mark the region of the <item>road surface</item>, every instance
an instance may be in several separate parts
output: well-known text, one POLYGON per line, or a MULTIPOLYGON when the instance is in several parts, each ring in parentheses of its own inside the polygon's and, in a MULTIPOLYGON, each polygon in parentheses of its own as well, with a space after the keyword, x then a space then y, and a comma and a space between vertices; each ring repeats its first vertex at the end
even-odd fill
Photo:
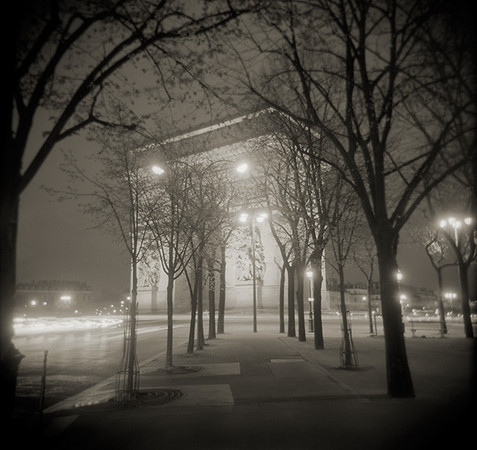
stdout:
MULTIPOLYGON (((46 351, 46 369, 44 406, 45 408, 102 381, 107 378, 116 374, 121 364, 124 341, 124 331, 122 317, 110 318, 98 324, 98 318, 69 318, 47 318, 32 320, 27 326, 18 328, 14 343, 24 357, 21 362, 17 380, 16 401, 16 414, 27 415, 39 412, 42 387, 42 381, 46 351)), ((145 316, 143 319, 139 318, 137 332, 137 356, 139 363, 150 358, 159 356, 165 352, 166 340, 166 316, 145 316)), ((186 342, 188 334, 188 321, 185 316, 174 320, 174 343, 186 342)))

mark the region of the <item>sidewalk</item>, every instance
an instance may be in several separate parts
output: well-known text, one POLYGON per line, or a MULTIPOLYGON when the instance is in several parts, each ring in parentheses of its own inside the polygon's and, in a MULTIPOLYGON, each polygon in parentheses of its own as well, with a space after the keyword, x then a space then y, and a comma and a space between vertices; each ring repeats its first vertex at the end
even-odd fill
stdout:
POLYGON ((325 338, 326 350, 314 351, 312 336, 309 332, 306 343, 279 333, 270 326, 262 326, 257 333, 251 333, 247 326, 236 324, 227 328, 227 333, 207 342, 205 349, 192 355, 185 354, 185 347, 176 348, 173 371, 165 371, 163 357, 145 362, 141 367, 140 386, 141 393, 136 404, 128 408, 106 401, 114 396, 114 377, 46 410, 43 443, 48 449, 279 449, 424 449, 447 443, 457 444, 469 436, 475 440, 470 423, 475 426, 475 413, 469 409, 472 362, 475 342, 462 338, 426 339, 407 339, 408 356, 416 392, 416 399, 393 399, 386 396, 384 341, 383 336, 371 337, 363 333, 354 336, 354 344, 359 360, 359 370, 344 370, 339 368, 340 337, 325 338))

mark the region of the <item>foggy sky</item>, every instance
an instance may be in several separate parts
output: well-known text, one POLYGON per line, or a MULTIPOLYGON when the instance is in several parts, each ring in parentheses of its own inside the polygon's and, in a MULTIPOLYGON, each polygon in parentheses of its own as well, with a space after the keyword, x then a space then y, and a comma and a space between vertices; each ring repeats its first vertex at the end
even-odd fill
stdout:
MULTIPOLYGON (((115 242, 112 236, 91 228, 94 223, 93 218, 82 214, 74 201, 59 202, 55 196, 45 191, 42 186, 59 188, 68 181, 60 166, 62 156, 59 149, 55 149, 41 169, 38 175, 21 196, 18 244, 18 282, 53 280, 84 281, 99 294, 103 292, 120 295, 129 289, 129 258, 121 243, 115 242)), ((402 232, 398 257, 400 269, 404 276, 402 283, 436 290, 437 284, 435 273, 428 260, 423 247, 412 244, 406 234, 402 232)), ((444 270, 445 289, 455 291, 457 287, 455 272, 455 267, 444 270)), ((366 281, 357 270, 351 270, 348 281, 366 281)), ((80 138, 70 140, 69 146, 75 151, 86 151, 77 147, 83 145, 80 138)), ((327 277, 336 277, 330 269, 327 277)), ((377 279, 377 269, 374 278, 377 279)))

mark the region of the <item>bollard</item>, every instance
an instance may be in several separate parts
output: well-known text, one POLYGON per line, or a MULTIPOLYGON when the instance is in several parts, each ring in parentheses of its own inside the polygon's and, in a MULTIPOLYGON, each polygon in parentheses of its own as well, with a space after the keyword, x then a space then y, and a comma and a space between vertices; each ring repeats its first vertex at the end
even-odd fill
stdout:
POLYGON ((41 381, 40 405, 39 407, 40 429, 42 425, 43 414, 46 385, 47 360, 48 350, 45 350, 44 353, 43 369, 41 381))

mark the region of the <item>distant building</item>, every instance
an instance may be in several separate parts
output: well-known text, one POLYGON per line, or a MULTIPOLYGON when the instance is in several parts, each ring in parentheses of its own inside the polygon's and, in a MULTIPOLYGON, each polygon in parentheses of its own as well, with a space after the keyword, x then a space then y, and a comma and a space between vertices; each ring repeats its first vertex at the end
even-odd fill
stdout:
POLYGON ((91 305, 93 296, 93 290, 84 282, 74 281, 42 280, 40 281, 24 282, 17 285, 15 301, 16 301, 16 313, 29 316, 67 314, 81 313, 87 309, 91 305))
MULTIPOLYGON (((415 310, 425 310, 434 311, 437 307, 437 296, 432 290, 420 287, 418 288, 406 285, 400 285, 399 299, 404 312, 409 313, 415 310)), ((364 285, 359 284, 346 285, 345 292, 345 300, 348 311, 354 312, 365 311, 369 310, 367 301, 368 293, 364 285)), ((340 296, 339 287, 336 279, 331 278, 328 280, 329 296, 329 309, 333 311, 340 311, 340 296)), ((380 311, 381 307, 381 300, 379 282, 373 282, 371 292, 371 306, 373 311, 380 311)))

